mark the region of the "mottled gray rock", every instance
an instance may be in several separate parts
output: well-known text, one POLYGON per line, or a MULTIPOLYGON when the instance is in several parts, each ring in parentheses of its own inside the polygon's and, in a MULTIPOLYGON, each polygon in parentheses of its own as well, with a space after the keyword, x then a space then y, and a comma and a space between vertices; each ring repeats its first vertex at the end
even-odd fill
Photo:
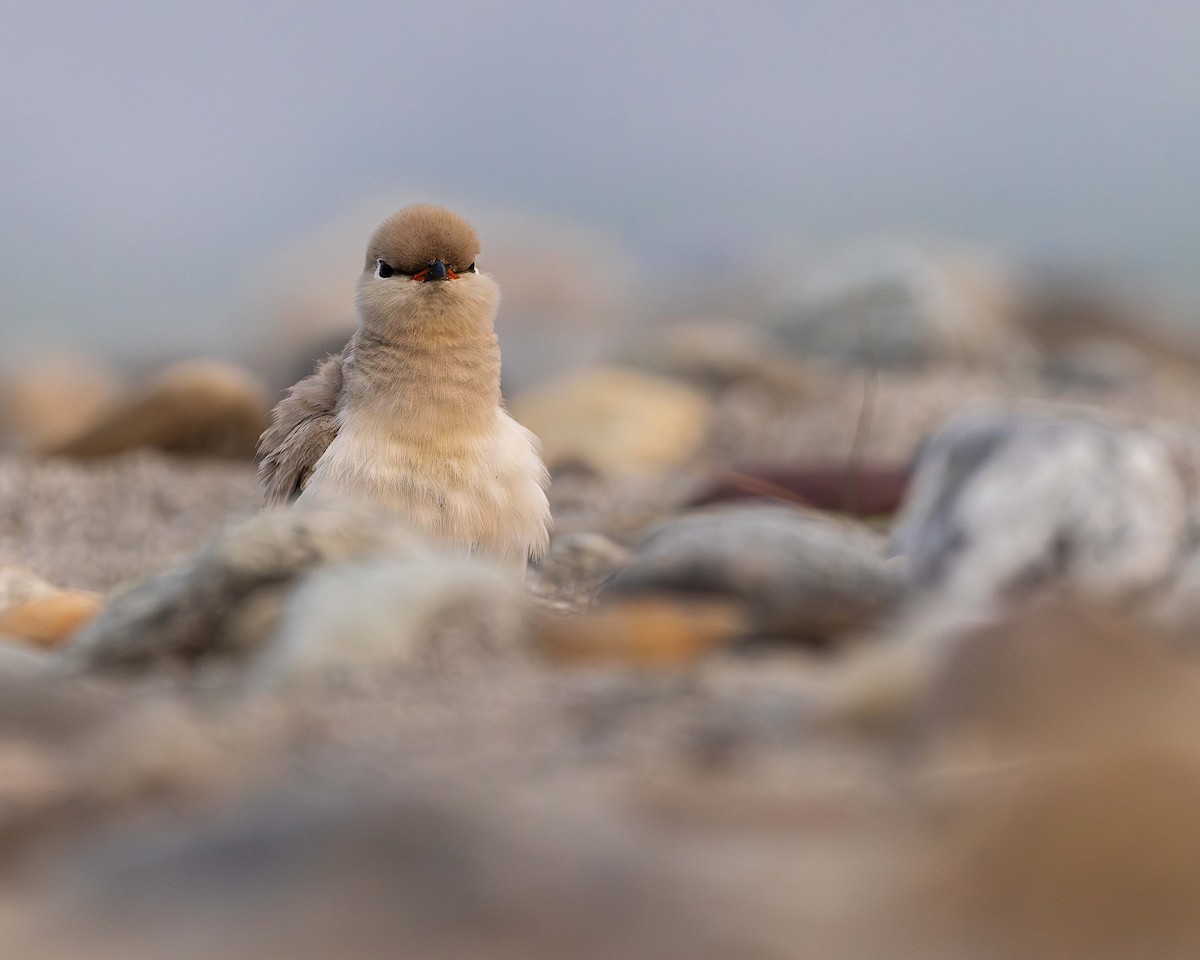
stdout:
POLYGON ((583 532, 554 536, 547 554, 528 570, 526 582, 533 597, 549 608, 565 612, 577 612, 589 606, 602 582, 630 559, 630 551, 601 533, 583 532))
POLYGON ((391 669, 418 667, 442 672, 498 654, 516 652, 522 645, 527 608, 519 581, 501 568, 472 558, 423 556, 415 560, 382 560, 345 564, 321 570, 306 578, 286 601, 277 636, 254 670, 258 682, 290 684, 387 674, 391 669))
POLYGON ((1188 493, 1169 445, 1155 434, 1079 415, 1048 415, 978 412, 956 418, 929 438, 918 455, 909 494, 893 536, 892 550, 907 557, 915 588, 930 597, 935 594, 964 608, 984 611, 1042 586, 1062 585, 1113 600, 1131 597, 1162 584, 1177 570, 1188 527, 1188 493))
POLYGON ((880 538, 863 528, 782 506, 755 505, 708 510, 671 520, 653 529, 637 549, 631 564, 618 571, 602 589, 602 596, 673 593, 725 596, 744 602, 757 634, 819 641, 867 626, 888 612, 904 593, 903 569, 882 559, 880 538))
POLYGON ((244 608, 262 596, 321 566, 372 557, 420 555, 427 547, 418 536, 366 507, 346 506, 264 512, 237 525, 219 537, 190 562, 150 580, 114 598, 104 614, 78 634, 67 653, 73 664, 95 668, 137 668, 159 663, 185 663, 215 657, 238 658, 253 652, 245 647, 266 640, 265 633, 234 629, 244 608))

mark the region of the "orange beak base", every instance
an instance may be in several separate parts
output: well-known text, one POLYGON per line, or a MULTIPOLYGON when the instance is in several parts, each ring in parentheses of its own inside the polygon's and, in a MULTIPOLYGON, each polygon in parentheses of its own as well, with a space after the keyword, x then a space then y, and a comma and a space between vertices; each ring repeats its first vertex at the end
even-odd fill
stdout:
POLYGON ((436 259, 426 268, 412 275, 412 280, 424 282, 451 279, 458 279, 458 274, 451 269, 440 259, 436 259))

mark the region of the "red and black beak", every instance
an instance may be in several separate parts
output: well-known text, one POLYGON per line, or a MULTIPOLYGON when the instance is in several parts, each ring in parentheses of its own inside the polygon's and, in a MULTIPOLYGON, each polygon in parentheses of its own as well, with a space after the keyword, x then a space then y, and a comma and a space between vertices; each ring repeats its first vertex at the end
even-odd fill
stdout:
POLYGON ((424 282, 457 279, 457 275, 454 271, 450 270, 444 262, 439 259, 435 259, 424 269, 413 275, 413 279, 424 282))

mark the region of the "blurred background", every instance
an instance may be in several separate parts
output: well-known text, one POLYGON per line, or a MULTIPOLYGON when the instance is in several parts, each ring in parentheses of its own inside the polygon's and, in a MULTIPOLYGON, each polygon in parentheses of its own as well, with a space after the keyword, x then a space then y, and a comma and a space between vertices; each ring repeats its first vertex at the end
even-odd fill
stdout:
MULTIPOLYGON (((421 200, 448 203, 479 223, 484 263, 505 287, 502 332, 540 331, 571 357, 575 332, 708 313, 739 320, 775 321, 808 295, 805 276, 851 260, 867 271, 910 270, 914 244, 987 256, 1005 269, 1116 274, 1154 288, 1186 327, 1200 298, 1195 158, 1200 151, 1198 67, 1200 8, 1184 0, 1075 4, 1066 0, 823 4, 617 2, 579 6, 529 0, 436 7, 374 2, 164 4, 132 1, 103 3, 11 2, 0 14, 0 318, 0 356, 9 368, 43 349, 93 352, 134 369, 194 353, 272 363, 347 324, 361 250, 372 227, 400 204, 421 200)), ((543 345, 525 366, 558 361, 543 345)))

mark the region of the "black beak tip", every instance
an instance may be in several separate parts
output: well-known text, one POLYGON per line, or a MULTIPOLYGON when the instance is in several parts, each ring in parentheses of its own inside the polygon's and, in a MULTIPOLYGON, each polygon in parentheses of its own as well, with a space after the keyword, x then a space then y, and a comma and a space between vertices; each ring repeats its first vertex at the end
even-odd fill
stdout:
POLYGON ((430 281, 448 279, 448 271, 445 263, 439 259, 436 259, 429 265, 426 279, 430 281))

